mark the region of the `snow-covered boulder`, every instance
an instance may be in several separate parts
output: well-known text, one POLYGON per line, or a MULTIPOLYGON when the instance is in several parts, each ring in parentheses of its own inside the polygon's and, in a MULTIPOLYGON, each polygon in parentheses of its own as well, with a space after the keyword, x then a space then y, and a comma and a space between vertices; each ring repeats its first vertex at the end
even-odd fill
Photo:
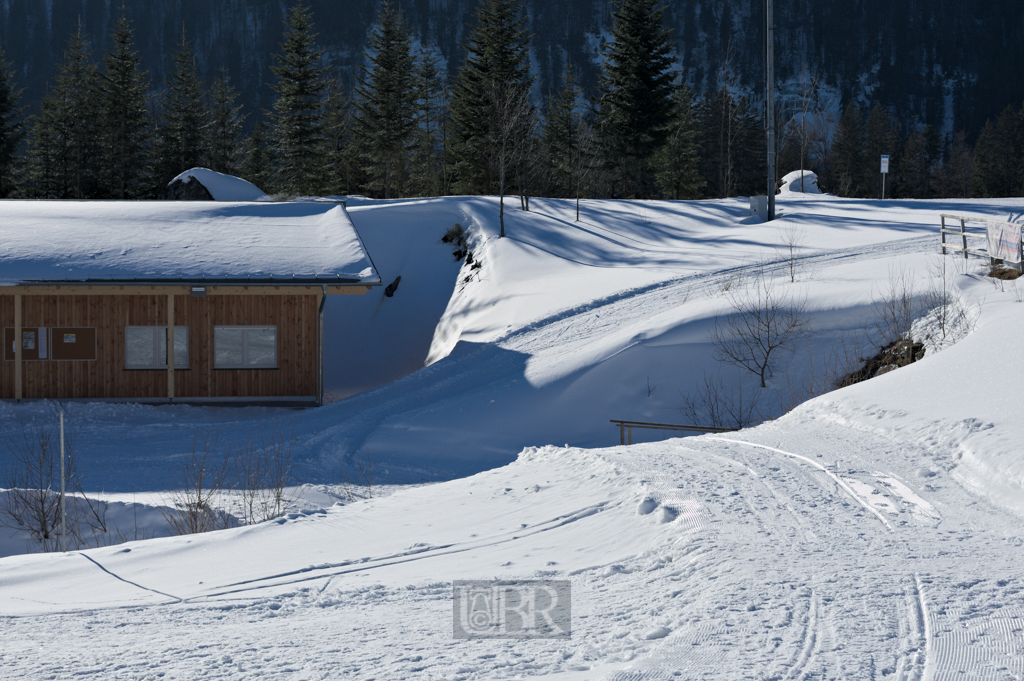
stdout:
POLYGON ((192 168, 180 174, 170 181, 160 195, 160 200, 205 200, 228 201, 267 201, 271 200, 262 190, 246 180, 214 171, 206 168, 192 168))
POLYGON ((780 189, 780 194, 795 193, 801 193, 820 194, 822 193, 817 183, 818 179, 814 172, 807 170, 802 171, 803 177, 803 184, 801 187, 801 171, 797 170, 785 175, 782 179, 783 184, 780 189))

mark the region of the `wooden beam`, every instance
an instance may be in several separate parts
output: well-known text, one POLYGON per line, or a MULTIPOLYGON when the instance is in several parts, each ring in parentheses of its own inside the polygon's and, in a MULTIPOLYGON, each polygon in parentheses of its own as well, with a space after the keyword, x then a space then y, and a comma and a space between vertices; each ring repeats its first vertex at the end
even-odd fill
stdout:
POLYGON ((173 400, 175 395, 174 374, 174 294, 172 293, 167 296, 168 313, 167 311, 167 392, 169 400, 173 400))
POLYGON ((14 300, 15 316, 14 336, 15 364, 14 379, 15 383, 14 388, 14 396, 16 400, 22 400, 22 357, 23 353, 22 324, 22 299, 21 295, 16 295, 14 300))

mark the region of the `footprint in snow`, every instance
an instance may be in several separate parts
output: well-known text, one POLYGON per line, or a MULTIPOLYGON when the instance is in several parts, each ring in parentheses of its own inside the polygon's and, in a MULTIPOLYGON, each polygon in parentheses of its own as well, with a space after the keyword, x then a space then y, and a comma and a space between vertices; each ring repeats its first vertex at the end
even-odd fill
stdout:
POLYGON ((665 627, 657 627, 646 632, 643 637, 646 640, 655 640, 667 637, 671 632, 671 630, 665 627))
POLYGON ((654 499, 647 497, 642 500, 638 505, 637 510, 638 515, 647 515, 653 512, 658 507, 658 503, 654 499))

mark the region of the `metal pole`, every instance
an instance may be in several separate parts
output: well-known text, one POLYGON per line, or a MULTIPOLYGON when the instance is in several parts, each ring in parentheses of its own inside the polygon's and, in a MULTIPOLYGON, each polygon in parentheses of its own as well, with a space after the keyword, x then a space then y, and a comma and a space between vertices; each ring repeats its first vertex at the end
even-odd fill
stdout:
POLYGON ((767 189, 768 201, 768 221, 774 220, 776 215, 775 202, 776 168, 774 105, 774 44, 773 0, 766 0, 767 30, 767 46, 766 63, 767 67, 766 80, 766 98, 768 170, 768 185, 767 189))
POLYGON ((946 255, 945 238, 945 217, 944 215, 940 217, 941 224, 940 229, 940 239, 942 246, 942 255, 946 255))
POLYGON ((66 489, 65 464, 65 448, 64 425, 64 418, 63 409, 60 412, 60 458, 61 480, 60 502, 61 524, 61 552, 67 552, 66 531, 66 514, 65 493, 66 489))
POLYGON ((885 198, 885 183, 886 173, 882 173, 883 177, 882 184, 882 200, 886 199, 885 198))

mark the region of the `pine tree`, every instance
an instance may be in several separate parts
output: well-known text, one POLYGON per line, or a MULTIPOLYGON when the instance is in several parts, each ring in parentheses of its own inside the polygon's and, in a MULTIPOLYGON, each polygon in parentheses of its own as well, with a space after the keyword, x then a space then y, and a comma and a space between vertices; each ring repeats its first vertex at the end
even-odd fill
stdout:
POLYGON ((28 165, 26 195, 38 198, 71 199, 93 198, 99 194, 96 175, 99 146, 95 132, 99 126, 98 89, 98 69, 91 61, 87 42, 80 26, 70 37, 54 85, 42 100, 39 114, 34 120, 30 131, 27 157, 28 165))
POLYGON ((104 70, 99 79, 101 138, 99 177, 102 194, 108 198, 127 199, 140 198, 151 192, 151 152, 149 145, 152 122, 146 94, 148 87, 147 75, 139 70, 139 58, 133 48, 133 32, 123 10, 111 35, 114 45, 104 58, 104 70))
POLYGON ((692 91, 683 83, 675 92, 673 96, 674 108, 667 141, 656 154, 654 160, 655 175, 662 195, 675 200, 700 198, 705 182, 700 173, 700 164, 697 117, 694 109, 692 91))
POLYGON ((922 199, 933 198, 937 166, 940 159, 941 143, 939 136, 930 125, 921 130, 915 131, 908 136, 901 155, 900 172, 902 180, 900 190, 903 197, 922 199))
POLYGON ((837 126, 832 147, 831 165, 837 186, 832 189, 840 196, 863 196, 863 173, 865 153, 864 149, 865 125, 861 111, 855 103, 850 102, 844 111, 837 126))
POLYGON ((156 177, 158 187, 162 188, 174 177, 188 169, 204 165, 207 145, 206 138, 209 121, 209 112, 205 104, 202 84, 199 79, 195 63, 195 56, 187 40, 183 29, 179 46, 173 57, 174 69, 167 83, 167 91, 163 98, 162 123, 158 136, 158 151, 156 177))
POLYGON ((413 136, 410 163, 410 194, 418 196, 437 196, 446 193, 444 166, 446 110, 446 89, 443 75, 439 69, 437 59, 432 53, 423 52, 418 62, 415 75, 416 126, 413 136))
POLYGON ((641 197, 650 193, 653 183, 649 173, 649 165, 654 154, 666 140, 673 109, 672 95, 673 85, 671 32, 663 27, 664 6, 658 6, 659 0, 620 0, 613 17, 613 37, 605 58, 601 80, 598 127, 603 152, 620 185, 632 196, 641 197))
POLYGON ((243 178, 269 194, 277 190, 273 182, 273 170, 271 156, 267 148, 268 147, 265 123, 259 119, 254 126, 247 144, 248 154, 242 168, 243 178))
POLYGON ((580 130, 586 123, 582 114, 582 99, 583 93, 572 65, 568 60, 562 78, 562 87, 550 100, 545 110, 544 124, 542 128, 547 160, 549 165, 548 172, 553 196, 572 197, 575 190, 573 157, 580 137, 580 130))
POLYGON ((300 3, 289 9, 287 24, 288 29, 281 47, 282 53, 274 56, 278 63, 270 68, 277 77, 277 84, 272 86, 277 95, 271 115, 273 156, 276 163, 274 183, 279 191, 291 194, 311 194, 321 185, 322 143, 321 137, 323 98, 325 83, 322 77, 324 70, 320 65, 323 50, 316 50, 310 10, 300 3))
POLYGON ((19 160, 17 153, 24 135, 24 128, 21 118, 26 107, 18 107, 18 100, 21 90, 15 88, 10 63, 5 60, 3 50, 0 48, 0 199, 9 196, 18 184, 18 172, 19 160))
POLYGON ((385 0, 377 16, 378 25, 370 34, 369 43, 370 51, 364 55, 371 66, 363 68, 356 89, 356 100, 358 129, 363 137, 363 156, 370 179, 367 188, 386 199, 403 195, 408 169, 409 148, 416 125, 416 86, 414 76, 415 66, 411 51, 411 40, 401 12, 395 9, 385 0))
POLYGON ((887 179, 887 196, 896 196, 897 184, 894 180, 900 177, 900 166, 903 154, 897 153, 900 146, 900 134, 898 126, 884 107, 876 102, 869 112, 864 128, 864 153, 862 157, 862 165, 855 195, 876 198, 881 196, 881 182, 880 163, 882 155, 888 155, 890 159, 889 175, 887 179))
POLYGON ((231 84, 227 70, 222 68, 219 77, 215 79, 210 93, 209 119, 206 152, 206 165, 212 170, 231 175, 239 175, 243 160, 246 156, 245 144, 243 140, 242 130, 246 115, 242 114, 242 106, 237 104, 238 92, 231 84))
POLYGON ((330 193, 349 194, 366 182, 361 166, 359 145, 362 140, 356 133, 356 125, 353 106, 351 97, 344 95, 336 84, 328 86, 328 93, 325 100, 323 117, 324 161, 324 179, 330 193))
POLYGON ((971 194, 971 181, 974 173, 973 162, 973 150, 966 141, 966 134, 962 131, 958 131, 953 134, 951 139, 947 140, 948 150, 938 175, 937 198, 969 198, 971 194))
POLYGON ((525 29, 525 15, 518 0, 484 0, 476 12, 476 23, 467 42, 467 57, 460 71, 452 94, 451 113, 454 154, 458 159, 456 167, 456 188, 466 193, 486 193, 495 188, 497 171, 495 166, 496 152, 501 145, 502 127, 499 122, 499 114, 509 112, 508 103, 528 100, 533 81, 529 71, 529 38, 525 29), (500 94, 501 103, 495 100, 495 94, 500 94))

